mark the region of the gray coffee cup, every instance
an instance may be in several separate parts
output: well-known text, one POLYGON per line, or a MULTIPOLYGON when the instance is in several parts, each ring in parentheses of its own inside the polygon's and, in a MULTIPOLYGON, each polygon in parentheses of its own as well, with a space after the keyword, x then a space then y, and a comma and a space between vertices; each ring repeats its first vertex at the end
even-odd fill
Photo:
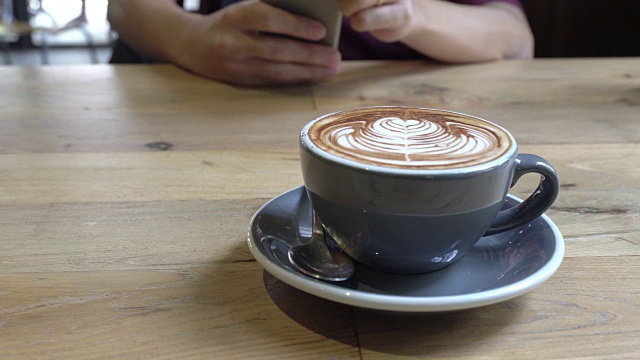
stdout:
POLYGON ((481 237, 520 227, 540 216, 557 198, 560 183, 555 170, 546 160, 532 154, 518 154, 516 141, 507 130, 488 121, 468 115, 443 110, 403 107, 370 107, 327 114, 312 121, 302 129, 300 136, 301 167, 307 193, 322 224, 341 249, 359 263, 378 270, 399 273, 420 273, 433 271, 446 267, 466 254, 481 237), (509 189, 523 175, 531 172, 541 174, 541 180, 537 189, 517 207, 501 210, 509 189))

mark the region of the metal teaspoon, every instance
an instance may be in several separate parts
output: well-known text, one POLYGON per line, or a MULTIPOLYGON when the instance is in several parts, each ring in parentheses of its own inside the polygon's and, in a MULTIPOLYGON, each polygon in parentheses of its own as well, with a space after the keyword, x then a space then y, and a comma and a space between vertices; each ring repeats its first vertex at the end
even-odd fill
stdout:
POLYGON ((288 252, 288 257, 292 265, 298 269, 302 273, 314 278, 329 281, 344 281, 352 277, 354 272, 354 264, 351 258, 335 247, 331 247, 327 244, 325 230, 314 210, 313 215, 313 226, 311 239, 308 243, 292 246, 288 252))

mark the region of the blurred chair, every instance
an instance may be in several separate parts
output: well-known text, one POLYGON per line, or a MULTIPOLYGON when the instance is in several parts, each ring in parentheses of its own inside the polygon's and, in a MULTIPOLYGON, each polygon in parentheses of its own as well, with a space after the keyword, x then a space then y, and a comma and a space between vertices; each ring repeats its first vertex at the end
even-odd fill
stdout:
POLYGON ((95 64, 98 63, 98 57, 94 39, 89 29, 89 24, 86 11, 86 0, 81 0, 81 11, 79 15, 64 24, 60 25, 58 24, 53 16, 43 8, 42 3, 43 0, 35 0, 37 1, 32 1, 30 7, 32 12, 32 16, 43 16, 48 18, 52 24, 49 30, 42 32, 42 42, 41 46, 44 50, 45 57, 43 57, 43 64, 49 64, 48 51, 51 38, 52 37, 68 31, 78 30, 84 38, 90 54, 91 63, 95 64))
MULTIPOLYGON (((29 35, 35 31, 41 30, 31 26, 28 22, 15 21, 14 17, 13 0, 0 0, 0 45, 3 55, 3 60, 5 64, 12 64, 12 60, 10 48, 11 43, 18 41, 19 37, 25 35, 29 35)), ((41 56, 43 60, 46 58, 46 49, 42 49, 41 56)))
POLYGON ((41 62, 44 64, 49 64, 49 50, 52 37, 68 31, 77 30, 82 34, 89 50, 91 62, 95 64, 98 63, 98 57, 94 39, 89 29, 89 25, 86 10, 86 0, 81 0, 81 12, 77 17, 61 25, 57 23, 55 19, 42 5, 42 0, 34 0, 29 3, 30 17, 31 21, 15 21, 13 9, 13 0, 0 0, 0 43, 3 55, 4 64, 12 64, 12 60, 10 48, 10 44, 17 41, 20 36, 25 36, 39 34, 41 41, 40 48, 41 62), (43 25, 41 21, 32 21, 37 17, 43 17, 47 19, 47 24, 43 25))

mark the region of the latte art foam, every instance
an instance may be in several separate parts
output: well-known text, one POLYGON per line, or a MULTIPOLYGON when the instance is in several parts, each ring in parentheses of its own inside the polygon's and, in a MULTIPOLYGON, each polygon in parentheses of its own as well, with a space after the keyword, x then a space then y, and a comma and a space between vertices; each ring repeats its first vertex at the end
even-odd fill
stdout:
POLYGON ((313 143, 323 150, 331 154, 366 164, 402 168, 431 169, 443 169, 476 165, 496 159, 506 152, 511 145, 510 137, 503 129, 491 123, 472 117, 460 114, 436 110, 395 107, 379 107, 362 109, 334 114, 319 120, 310 127, 308 133, 313 143))

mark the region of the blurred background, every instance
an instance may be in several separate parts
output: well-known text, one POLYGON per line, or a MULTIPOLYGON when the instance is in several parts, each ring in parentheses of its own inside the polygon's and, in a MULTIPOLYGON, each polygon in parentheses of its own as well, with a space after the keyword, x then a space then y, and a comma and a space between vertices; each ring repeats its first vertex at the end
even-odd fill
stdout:
MULTIPOLYGON (((1 48, 0 65, 15 64, 19 65, 107 63, 111 54, 111 46, 117 35, 110 27, 106 19, 108 0, 0 0, 0 42, 1 48)), ((640 56, 640 0, 521 0, 536 39, 535 57, 588 57, 611 56, 640 56)), ((200 0, 184 0, 184 7, 191 11, 197 10, 200 0)))

